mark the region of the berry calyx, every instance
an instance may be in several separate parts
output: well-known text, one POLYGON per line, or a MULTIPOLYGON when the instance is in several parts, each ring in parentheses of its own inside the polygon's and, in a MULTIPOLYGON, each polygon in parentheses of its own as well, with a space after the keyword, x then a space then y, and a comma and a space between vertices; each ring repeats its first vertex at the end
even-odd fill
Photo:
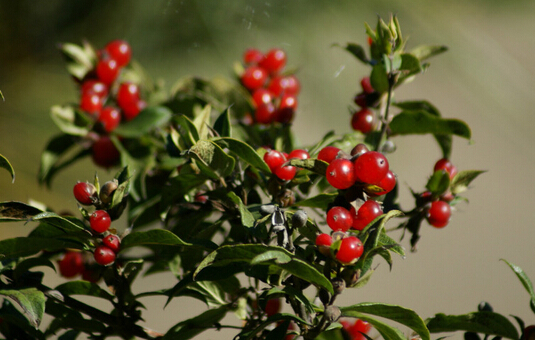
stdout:
POLYGON ((111 264, 115 261, 116 257, 115 253, 112 249, 105 245, 101 245, 97 247, 96 248, 94 252, 94 258, 97 263, 101 265, 106 266, 111 264))
POLYGON ((91 229, 97 233, 102 233, 108 230, 111 224, 111 219, 108 213, 104 210, 95 210, 90 216, 90 225, 91 229))
POLYGON ((429 224, 436 228, 440 228, 445 227, 448 223, 451 216, 451 209, 450 205, 446 202, 442 201, 433 201, 427 213, 426 217, 429 224))
POLYGON ((346 189, 352 186, 355 182, 355 172, 353 164, 350 160, 341 158, 332 160, 327 168, 326 173, 326 178, 329 183, 334 187, 338 189, 346 189))
POLYGON ((328 211, 326 220, 329 227, 334 231, 342 231, 344 232, 350 229, 353 225, 353 217, 348 210, 343 207, 339 206, 335 206, 328 211))
POLYGON ((101 202, 106 205, 112 202, 113 196, 114 193, 118 186, 118 181, 116 180, 105 182, 102 186, 99 194, 101 202))
POLYGON ((364 183, 376 185, 384 178, 389 170, 389 166, 388 162, 386 158, 382 153, 375 151, 370 151, 365 153, 358 157, 355 161, 355 167, 354 165, 356 179, 364 183))
POLYGON ((84 269, 83 257, 81 252, 71 251, 67 251, 64 255, 62 259, 58 261, 59 272, 63 277, 70 278, 82 273, 84 269))
POLYGON ((319 153, 317 157, 317 159, 325 161, 325 162, 330 164, 335 158, 337 158, 341 151, 342 150, 338 148, 333 146, 327 146, 323 148, 322 148, 319 153))
POLYGON ((120 249, 120 238, 116 235, 112 234, 105 236, 102 242, 105 245, 116 253, 118 253, 120 249))
POLYGON ((353 236, 349 236, 341 240, 340 248, 336 254, 336 258, 340 263, 345 264, 350 264, 355 262, 362 254, 364 250, 364 247, 361 241, 357 237, 353 236))
POLYGON ((86 182, 78 182, 73 189, 73 193, 76 199, 80 204, 85 205, 92 205, 98 201, 96 188, 93 184, 86 182))
POLYGON ((130 61, 132 52, 130 45, 126 41, 122 40, 115 40, 108 43, 105 47, 106 51, 112 59, 116 60, 118 67, 123 67, 127 65, 130 61))

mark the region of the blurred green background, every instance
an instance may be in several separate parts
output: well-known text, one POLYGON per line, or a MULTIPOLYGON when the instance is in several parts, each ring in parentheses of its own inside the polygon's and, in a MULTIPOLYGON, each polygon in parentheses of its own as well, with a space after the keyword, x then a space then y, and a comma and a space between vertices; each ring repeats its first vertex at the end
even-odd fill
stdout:
MULTIPOLYGON (((526 0, 504 1, 443 1, 435 0, 331 1, 279 0, 245 1, 194 0, 120 1, 27 1, 2 0, 0 14, 0 88, 6 100, 0 103, 0 152, 10 160, 16 171, 16 182, 12 184, 6 171, 0 170, 0 200, 41 201, 56 211, 77 209, 71 188, 76 181, 91 179, 96 169, 105 181, 114 175, 94 167, 89 160, 76 164, 55 179, 51 190, 38 186, 36 179, 40 154, 48 140, 59 131, 48 116, 51 105, 77 101, 77 91, 66 70, 56 46, 61 42, 79 43, 85 38, 98 47, 116 38, 130 41, 134 56, 154 78, 161 78, 169 86, 180 77, 192 74, 210 78, 219 75, 232 77, 232 65, 249 46, 266 51, 274 46, 287 50, 289 65, 297 67, 302 90, 294 126, 299 140, 305 145, 315 142, 328 130, 345 133, 350 131, 348 110, 352 97, 359 89, 359 79, 369 71, 347 53, 330 44, 352 42, 365 43, 364 21, 375 25, 377 15, 387 18, 392 12, 398 16, 404 33, 410 37, 408 48, 421 44, 443 44, 449 47, 448 53, 432 59, 429 71, 395 93, 397 99, 427 99, 436 105, 445 117, 464 119, 473 129, 473 143, 455 138, 452 159, 459 169, 482 169, 490 171, 477 179, 467 195, 471 203, 458 205, 450 224, 440 231, 424 225, 418 253, 409 253, 406 260, 396 259, 392 271, 381 261, 370 283, 362 289, 347 292, 341 301, 344 305, 366 301, 386 302, 412 308, 424 318, 439 312, 457 314, 474 311, 480 301, 487 300, 500 313, 520 316, 529 324, 534 323, 527 294, 512 272, 498 259, 505 258, 520 266, 535 280, 533 201, 529 194, 535 192, 533 135, 535 96, 535 64, 532 60, 535 50, 535 2, 526 0)), ((394 139, 399 150, 388 158, 399 179, 403 207, 411 208, 409 187, 421 192, 440 153, 431 136, 394 139)), ((204 307, 189 300, 176 299, 163 311, 164 299, 146 300, 148 311, 144 315, 148 326, 163 331, 180 320, 180 312, 190 316, 204 307)), ((173 278, 148 278, 138 284, 138 291, 168 287, 174 283, 173 278)), ((0 224, 0 237, 27 234, 34 225, 0 224)), ((213 331, 198 338, 231 338, 235 332, 213 331)), ((228 323, 239 324, 237 320, 228 317, 228 323)))

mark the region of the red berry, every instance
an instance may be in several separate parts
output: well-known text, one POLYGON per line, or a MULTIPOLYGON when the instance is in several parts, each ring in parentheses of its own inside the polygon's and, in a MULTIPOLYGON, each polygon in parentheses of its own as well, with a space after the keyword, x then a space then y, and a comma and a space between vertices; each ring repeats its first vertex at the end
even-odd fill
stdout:
POLYGON ((98 233, 102 233, 108 230, 111 224, 111 219, 108 213, 104 210, 95 210, 90 216, 90 226, 92 230, 98 233))
POLYGON ((265 309, 264 310, 267 316, 269 317, 276 314, 280 311, 281 307, 281 303, 280 299, 276 298, 272 299, 269 299, 266 303, 265 309))
POLYGON ((295 109, 291 107, 285 106, 287 107, 279 107, 279 108, 275 113, 275 120, 280 123, 287 124, 291 122, 292 121, 295 114, 295 109))
POLYGON ((367 39, 368 45, 371 46, 373 45, 373 39, 372 38, 368 36, 367 39))
POLYGON ((97 77, 104 83, 108 85, 112 84, 115 81, 119 74, 120 69, 116 60, 111 58, 102 59, 97 63, 96 70, 97 77))
POLYGON ((123 112, 124 118, 128 121, 129 121, 135 118, 141 111, 147 107, 147 103, 143 100, 138 100, 137 102, 129 104, 123 108, 123 112))
POLYGON ((255 90, 252 96, 254 102, 256 107, 258 107, 264 104, 267 104, 272 102, 273 98, 273 94, 268 90, 264 88, 260 88, 256 90, 255 90))
POLYGON ((140 89, 138 85, 130 82, 125 82, 120 84, 116 97, 118 105, 123 109, 128 106, 139 101, 140 99, 140 89))
POLYGON ((368 184, 372 184, 376 185, 384 178, 389 170, 389 166, 388 162, 386 158, 382 153, 374 151, 370 151, 363 154, 356 159, 354 168, 355 170, 355 175, 357 180, 368 184))
POLYGON ((376 218, 382 215, 383 213, 382 209, 379 203, 373 200, 369 199, 360 207, 356 213, 356 217, 354 218, 353 229, 362 230, 370 223, 376 218))
POLYGON ((374 194, 375 196, 379 196, 384 195, 393 190, 396 184, 396 177, 394 173, 390 170, 389 170, 386 175, 377 185, 383 189, 383 191, 374 194))
POLYGON ((285 156, 280 152, 276 150, 270 150, 265 153, 263 158, 266 163, 272 172, 277 168, 281 166, 287 160, 285 156))
POLYGON ((286 166, 279 166, 274 169, 273 173, 280 179, 286 181, 292 180, 295 176, 297 170, 295 166, 288 165, 286 166))
POLYGON ((371 326, 368 322, 358 319, 351 328, 350 327, 349 333, 351 336, 352 340, 366 340, 366 337, 364 337, 363 333, 366 334, 370 331, 371 327, 371 326))
POLYGON ((112 59, 116 60, 118 67, 122 67, 127 65, 130 61, 131 57, 131 47, 126 41, 122 40, 115 40, 110 42, 106 45, 105 49, 109 55, 112 59))
POLYGON ((101 245, 97 247, 96 248, 94 252, 94 258, 97 263, 104 266, 108 265, 114 262, 116 258, 116 255, 114 251, 110 248, 105 245, 101 245))
POLYGON ((284 94, 293 95, 297 95, 300 91, 300 84, 297 78, 293 74, 288 76, 276 76, 272 78, 268 86, 268 90, 274 94, 274 96, 279 96, 284 94))
POLYGON ((317 157, 317 159, 322 160, 328 163, 331 163, 339 154, 341 150, 339 148, 332 146, 327 146, 320 150, 320 151, 317 157))
POLYGON ((107 168, 111 167, 118 163, 120 158, 120 154, 110 138, 107 136, 102 136, 92 145, 92 158, 95 164, 107 168))
POLYGON ((259 106, 255 112, 255 121, 260 124, 270 124, 274 121, 276 113, 276 109, 273 103, 270 102, 263 105, 259 106))
POLYGON ((91 79, 84 81, 81 86, 81 94, 90 93, 90 92, 99 95, 99 97, 104 98, 108 95, 108 89, 107 85, 100 81, 94 79, 91 79))
POLYGON ((355 131, 359 131, 365 134, 371 132, 375 127, 375 116, 374 112, 366 108, 364 108, 359 111, 354 112, 352 116, 351 123, 352 127, 355 131))
POLYGON ((355 95, 354 99, 355 105, 356 103, 359 107, 364 108, 368 106, 367 99, 367 94, 362 92, 363 93, 357 93, 359 94, 355 95))
POLYGON ((266 70, 260 67, 256 66, 249 66, 241 77, 241 82, 249 91, 253 91, 263 86, 265 83, 268 77, 266 70))
POLYGON ((335 206, 328 211, 326 220, 329 227, 334 231, 342 231, 344 232, 350 229, 353 225, 353 217, 348 210, 343 207, 339 206, 335 206))
POLYGON ((445 158, 441 158, 443 159, 438 160, 435 165, 434 167, 434 171, 443 170, 449 173, 450 174, 450 178, 453 179, 457 173, 458 172, 456 167, 451 163, 451 161, 445 158))
POLYGON ((330 247, 332 243, 332 239, 331 235, 324 233, 325 234, 321 234, 316 237, 315 244, 318 246, 323 246, 330 247))
POLYGON ((107 246, 107 247, 111 249, 116 253, 118 253, 120 249, 120 239, 117 235, 111 234, 110 234, 103 238, 103 244, 107 246))
POLYGON ((80 204, 85 205, 90 205, 94 204, 97 200, 97 194, 95 186, 93 184, 86 182, 79 182, 73 187, 73 192, 76 199, 80 204))
POLYGON ((343 238, 341 242, 340 247, 336 255, 336 259, 343 264, 351 264, 363 254, 364 248, 362 242, 357 237, 353 236, 348 236, 350 237, 343 238))
POLYGON ((295 96, 294 95, 284 94, 281 99, 279 106, 279 109, 290 108, 294 110, 297 108, 297 100, 295 96))
POLYGON ((99 116, 98 121, 102 123, 103 126, 105 131, 109 133, 113 131, 120 123, 121 119, 121 113, 118 108, 107 106, 102 109, 99 116))
POLYGON ((369 77, 363 77, 360 83, 363 91, 368 94, 373 93, 375 90, 373 88, 369 77))
POLYGON ((243 57, 243 61, 247 64, 256 64, 262 60, 264 56, 262 52, 257 49, 253 48, 249 48, 244 52, 243 57))
POLYGON ((80 252, 71 251, 67 251, 61 260, 58 261, 59 272, 63 277, 70 278, 82 273, 84 269, 83 257, 80 252))
POLYGON ((429 224, 436 228, 440 228, 445 227, 448 223, 451 216, 451 209, 450 205, 446 202, 442 201, 435 201, 431 203, 431 205, 426 216, 429 224))
POLYGON ((92 115, 98 115, 98 114, 102 108, 103 104, 103 100, 102 99, 98 94, 91 92, 86 92, 84 93, 83 93, 80 99, 80 109, 92 115))
POLYGON ((305 159, 309 159, 310 157, 309 153, 306 150, 302 149, 294 149, 296 150, 292 150, 288 156, 288 159, 292 159, 293 158, 305 160, 305 159))
POLYGON ((263 68, 269 72, 273 74, 278 72, 285 66, 286 60, 286 53, 281 49, 272 49, 264 55, 264 58, 259 62, 259 66, 263 68))
POLYGON ((339 158, 332 161, 327 168, 326 173, 326 177, 328 182, 334 187, 338 189, 346 189, 352 186, 355 182, 355 172, 353 164, 350 160, 341 158, 339 158))

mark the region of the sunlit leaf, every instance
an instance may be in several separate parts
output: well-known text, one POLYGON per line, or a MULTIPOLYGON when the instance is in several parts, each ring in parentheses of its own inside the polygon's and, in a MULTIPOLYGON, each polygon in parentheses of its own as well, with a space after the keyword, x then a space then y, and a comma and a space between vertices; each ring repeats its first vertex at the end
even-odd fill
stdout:
POLYGON ((45 308, 45 298, 44 293, 40 291, 35 288, 24 288, 26 289, 14 290, 0 290, 0 295, 4 296, 15 303, 22 308, 23 313, 33 327, 37 329, 41 323, 45 308))
POLYGON ((7 170, 10 174, 12 178, 12 182, 16 181, 15 180, 15 173, 13 168, 7 158, 0 154, 0 168, 3 168, 7 170))

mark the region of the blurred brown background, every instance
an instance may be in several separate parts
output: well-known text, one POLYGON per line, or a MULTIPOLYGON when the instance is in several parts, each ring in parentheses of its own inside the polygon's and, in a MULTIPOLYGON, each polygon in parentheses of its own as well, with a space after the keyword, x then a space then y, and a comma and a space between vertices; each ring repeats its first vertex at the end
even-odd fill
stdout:
MULTIPOLYGON (((458 314, 476 310, 479 301, 489 301, 497 312, 520 316, 528 324, 535 324, 527 293, 511 271, 499 259, 504 258, 520 266, 535 280, 533 213, 531 193, 535 191, 533 149, 535 65, 532 60, 535 49, 535 3, 531 1, 436 0, 330 1, 280 0, 244 1, 191 0, 123 1, 16 1, 2 0, 0 10, 0 89, 7 100, 0 103, 0 152, 10 160, 16 171, 16 182, 12 184, 6 170, 0 170, 0 201, 37 199, 56 210, 76 210, 72 187, 76 181, 92 178, 96 169, 88 159, 63 172, 54 182, 51 190, 37 186, 36 177, 40 154, 48 139, 59 132, 48 116, 51 105, 77 101, 77 92, 66 71, 56 45, 60 42, 80 42, 85 38, 98 47, 113 39, 121 38, 130 41, 134 56, 154 77, 163 79, 169 85, 182 76, 193 74, 207 77, 232 75, 232 65, 249 46, 265 50, 280 46, 287 51, 290 65, 297 67, 302 86, 300 105, 294 126, 303 145, 313 143, 328 130, 333 129, 340 133, 350 132, 348 106, 359 88, 358 81, 368 70, 342 49, 330 47, 332 43, 365 42, 364 21, 374 25, 378 14, 386 18, 392 13, 397 14, 405 35, 410 36, 408 48, 421 44, 445 44, 450 49, 446 54, 433 58, 428 72, 396 92, 396 99, 428 99, 438 107, 444 116, 465 120, 473 129, 473 144, 455 138, 452 159, 459 169, 482 169, 490 171, 477 179, 467 195, 471 203, 458 205, 450 224, 440 231, 424 225, 418 252, 403 260, 396 258, 392 272, 382 260, 370 283, 362 289, 346 293, 342 301, 346 304, 368 301, 397 304, 413 309, 424 318, 439 312, 458 314)), ((409 187, 421 192, 440 153, 431 136, 395 139, 399 151, 389 157, 391 166, 401 180, 401 196, 404 207, 411 207, 409 187)), ((181 319, 180 312, 192 316, 203 308, 201 304, 184 299, 176 299, 163 311, 164 299, 145 299, 149 310, 144 314, 149 327, 163 331, 181 319)), ((27 234, 34 225, 4 224, 0 226, 0 238, 27 234)), ((174 281, 155 277, 138 283, 137 292, 169 287, 174 281)), ((201 334, 200 339, 233 338, 233 330, 201 334)), ((99 176, 107 181, 113 174, 99 169, 99 176)), ((228 323, 239 324, 229 316, 228 323)))

